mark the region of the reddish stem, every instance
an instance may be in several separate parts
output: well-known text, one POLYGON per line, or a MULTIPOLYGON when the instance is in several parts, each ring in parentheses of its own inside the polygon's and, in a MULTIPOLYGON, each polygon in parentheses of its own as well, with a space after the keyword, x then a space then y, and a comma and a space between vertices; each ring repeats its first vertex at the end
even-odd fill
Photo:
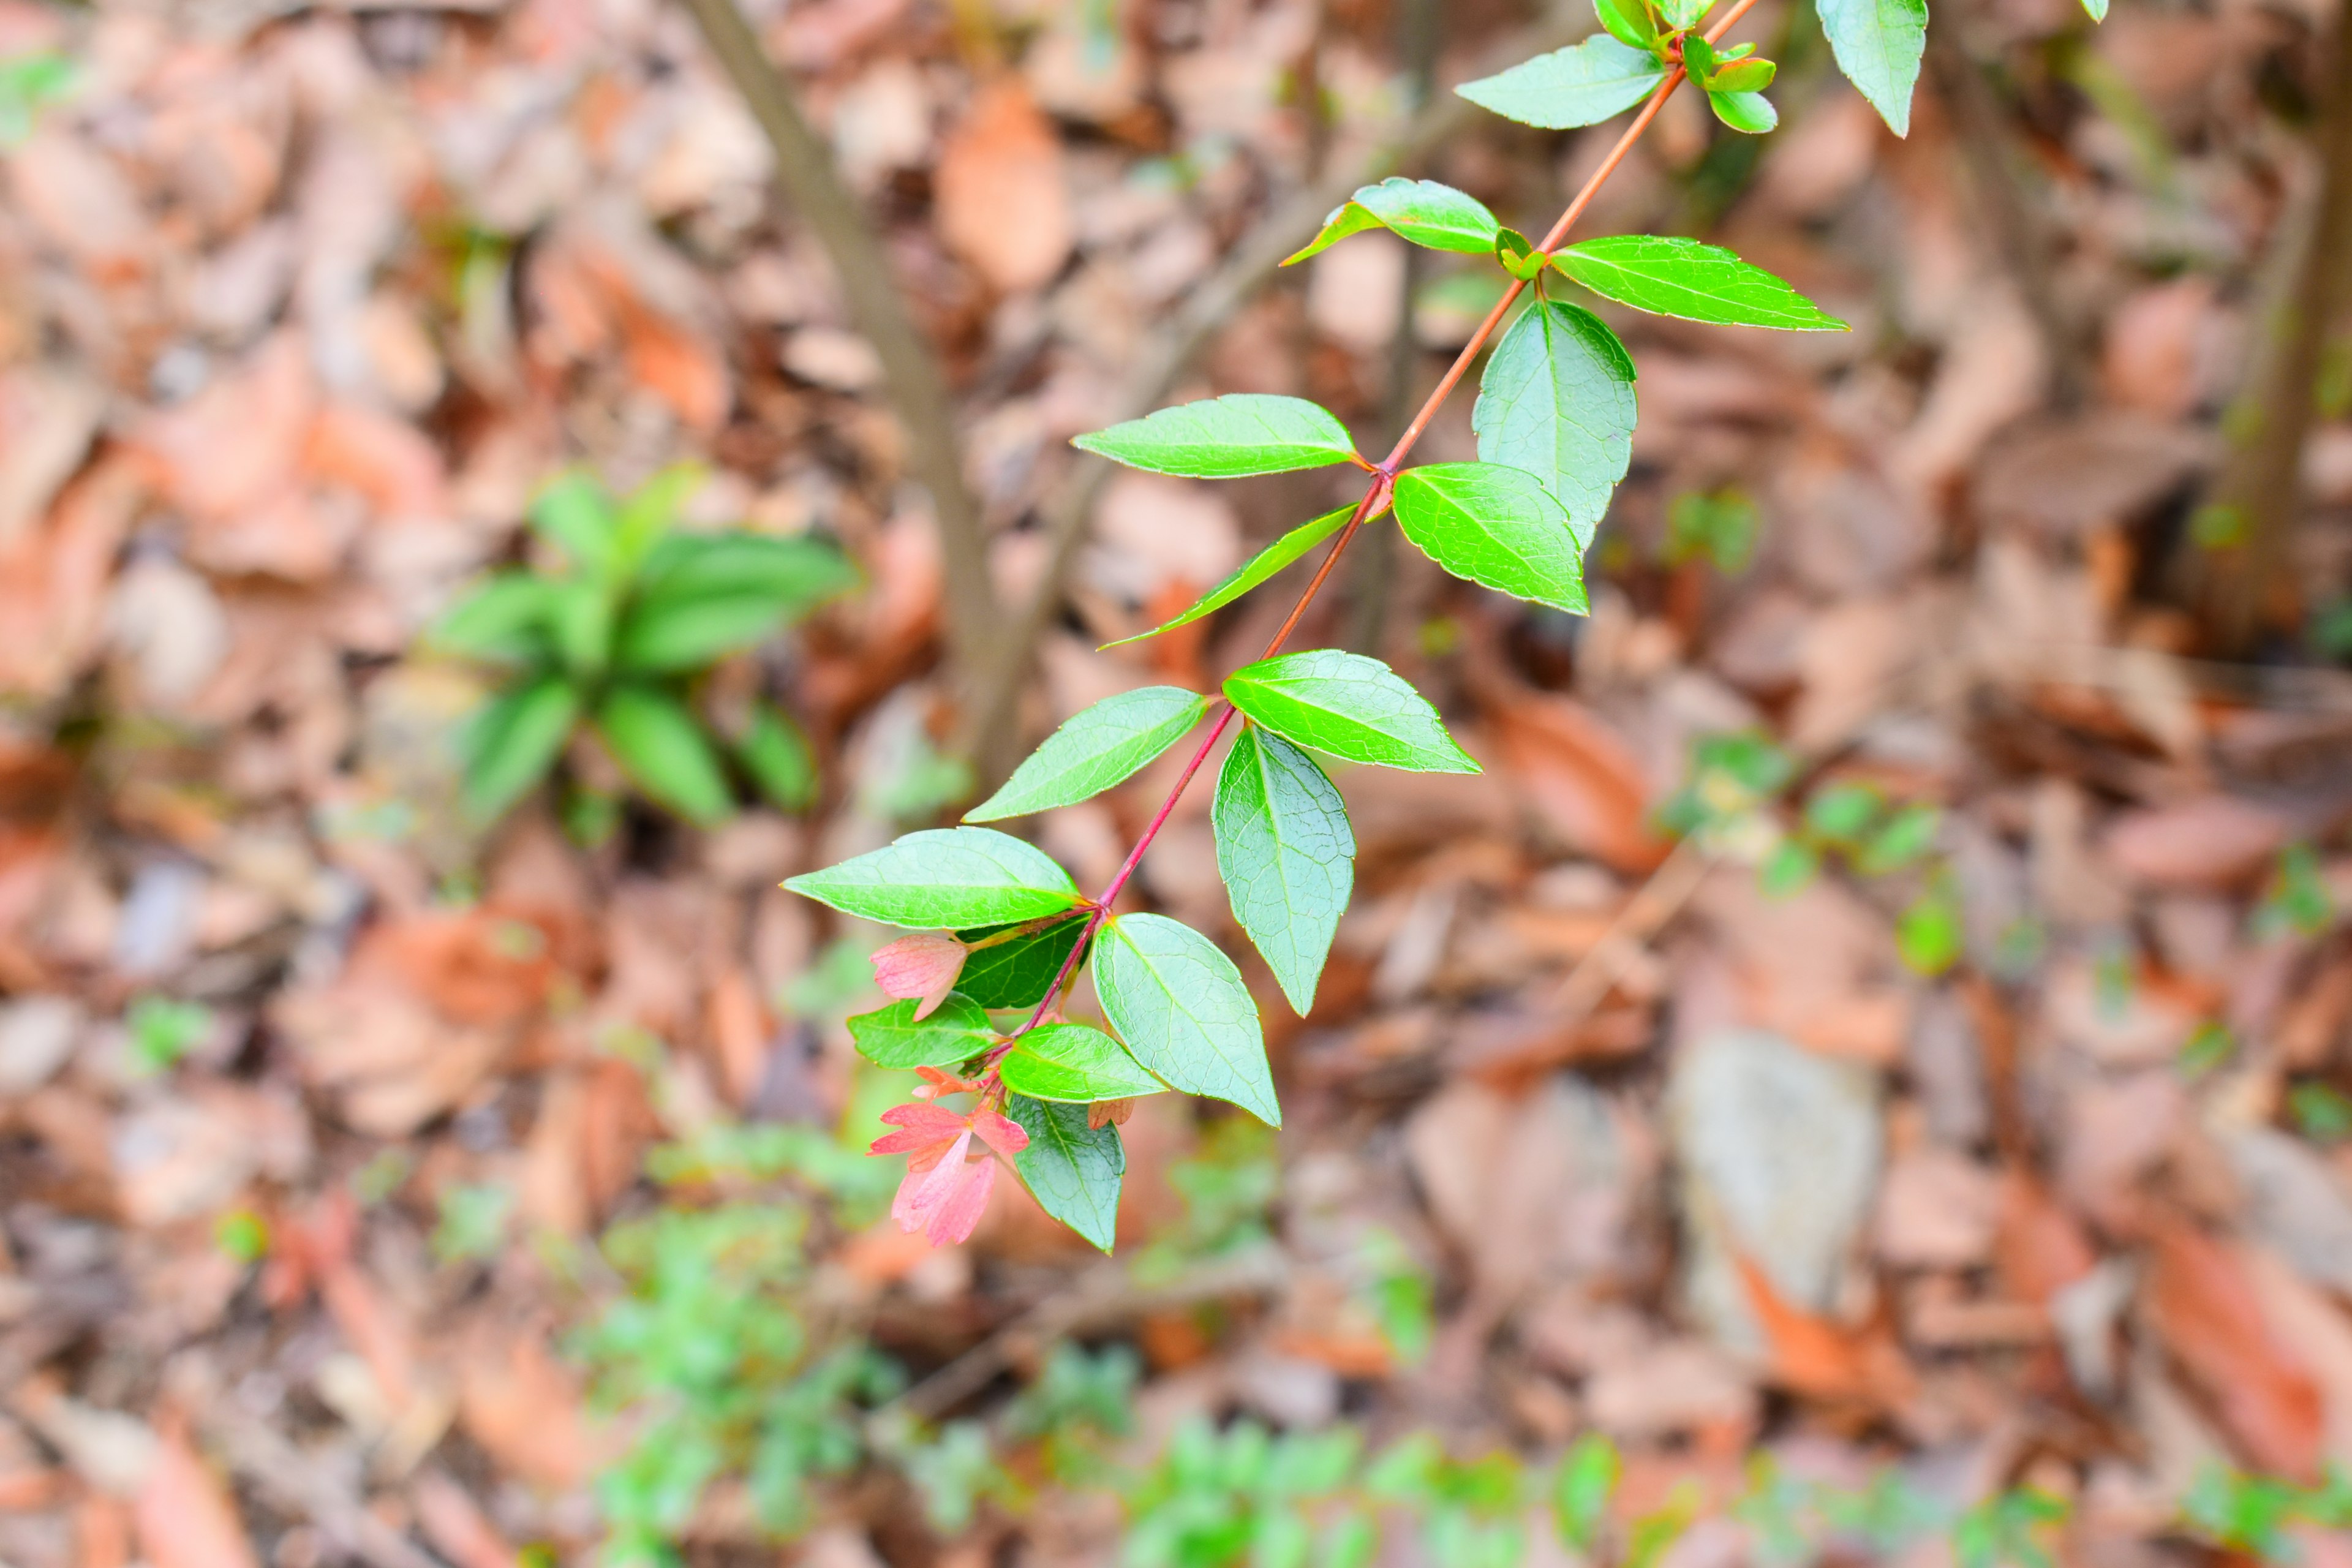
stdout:
MULTIPOLYGON (((1385 458, 1376 466, 1351 459, 1372 474, 1374 479, 1295 605, 1260 656, 1261 660, 1276 655, 1326 582, 1360 527, 1386 500, 1403 461, 1431 420, 1477 357, 1527 284, 1515 279, 1459 353, 1385 458)), ((1110 908, 1234 717, 1236 710, 1221 699, 1214 723, 1088 915, 1087 926, 1032 1016, 988 1057, 982 1077, 992 1076, 1012 1040, 1037 1027, 1063 994, 1093 938, 1110 915, 1110 908)), ((1686 78, 1678 65, 1664 77, 1601 164, 1579 190, 1536 250, 1548 256, 1563 239, 1656 116, 1664 101, 1686 78)), ((1711 44, 1728 31, 1758 1, 1738 0, 1706 35, 1711 44)))

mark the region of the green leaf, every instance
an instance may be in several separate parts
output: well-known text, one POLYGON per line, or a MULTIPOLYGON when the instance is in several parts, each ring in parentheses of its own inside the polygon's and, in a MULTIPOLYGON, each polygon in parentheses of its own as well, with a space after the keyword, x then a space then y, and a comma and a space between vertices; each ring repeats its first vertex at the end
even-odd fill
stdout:
POLYGON ((1107 1016, 1137 1060, 1176 1089, 1227 1100, 1276 1126, 1280 1121, 1256 1007, 1235 966, 1209 939, 1166 917, 1140 913, 1115 919, 1105 930, 1095 954, 1095 985, 1107 1016))
POLYGON ((593 718, 598 732, 634 784, 649 798, 700 826, 709 826, 726 819, 734 811, 734 801, 716 752, 693 715, 676 699, 654 688, 625 684, 611 690, 593 718))
POLYGON ((2095 23, 2103 23, 2108 12, 2109 0, 2081 0, 2084 10, 2095 23))
POLYGON ((1224 681, 1224 693, 1242 713, 1292 742, 1346 760, 1418 771, 1475 773, 1483 771, 1448 736, 1433 708, 1382 661, 1331 648, 1282 655, 1237 670, 1224 681))
POLYGON ((647 561, 644 583, 623 615, 615 641, 614 662, 624 670, 667 672, 696 668, 759 641, 821 603, 857 585, 857 573, 838 550, 820 541, 736 533, 712 536, 675 535, 662 542, 647 561))
POLYGON ((1188 477, 1226 478, 1307 469, 1349 461, 1354 455, 1353 442, 1338 418, 1307 400, 1274 395, 1234 394, 1159 410, 1150 416, 1074 438, 1073 445, 1138 468, 1188 477))
POLYGON ((1583 241, 1554 254, 1554 262, 1563 272, 1595 293, 1645 311, 1702 321, 1802 331, 1845 331, 1847 324, 1824 313, 1780 279, 1748 263, 1726 248, 1676 237, 1624 235, 1583 241))
POLYGON ((1438 250, 1484 254, 1492 248, 1498 222, 1484 205, 1464 192, 1438 182, 1393 177, 1359 189, 1348 202, 1333 211, 1314 240, 1284 260, 1285 267, 1307 259, 1342 238, 1375 227, 1385 227, 1412 244, 1438 250))
POLYGON ((1515 228, 1504 227, 1498 231, 1494 250, 1495 258, 1509 275, 1522 281, 1533 281, 1550 263, 1550 257, 1537 255, 1532 241, 1515 228))
POLYGON ((1152 686, 1117 694, 1086 709, 1062 724, 988 800, 966 814, 966 822, 992 821, 1075 804, 1118 784, 1160 754, 1195 726, 1209 706, 1207 697, 1173 686, 1152 686))
POLYGON ((513 664, 536 663, 547 658, 551 651, 549 631, 555 594, 552 584, 529 573, 510 571, 498 574, 446 613, 434 626, 428 637, 433 645, 448 652, 482 660, 513 664))
POLYGON ((467 757, 463 797, 467 811, 480 822, 493 821, 544 778, 559 756, 579 717, 582 703, 576 689, 561 677, 550 676, 502 694, 479 711, 466 727, 463 746, 467 757))
POLYGON ((1532 473, 1565 509, 1580 551, 1588 546, 1608 507, 1612 488, 1628 469, 1636 410, 1633 363, 1610 329, 1590 311, 1558 301, 1537 301, 1507 330, 1487 363, 1472 418, 1481 460, 1532 473))
MULTIPOLYGON (((1076 942, 1086 934, 1085 918, 1075 917, 1042 930, 986 947, 973 947, 957 981, 958 990, 990 1008, 1029 1008, 1043 1001, 1076 942)), ((970 945, 1004 930, 1001 925, 957 931, 954 935, 970 945)))
POLYGON ((1664 79, 1666 69, 1651 52, 1598 34, 1576 45, 1538 57, 1494 76, 1462 84, 1455 89, 1459 95, 1507 119, 1547 129, 1567 129, 1599 123, 1643 100, 1664 79))
POLYGON ((650 551, 670 531, 679 508, 707 481, 708 473, 700 465, 689 461, 670 464, 646 480, 622 502, 614 513, 613 563, 614 577, 624 580, 635 574, 650 551))
POLYGON ((1049 1024, 1020 1036, 1000 1063, 1001 1077, 1009 1089, 1040 1100, 1085 1103, 1156 1094, 1165 1087, 1138 1065, 1118 1040, 1084 1024, 1049 1024))
POLYGON ((609 661, 614 627, 613 597, 594 576, 583 574, 549 583, 549 620, 558 655, 567 669, 592 681, 602 675, 609 661))
POLYGON ((1090 1128, 1086 1106, 1039 1101, 1016 1093, 1008 1097, 1003 1112, 1028 1134, 1029 1144, 1013 1157, 1017 1172, 1045 1211, 1108 1254, 1113 1247, 1120 1184, 1126 1163, 1122 1142, 1115 1125, 1090 1128))
POLYGON ((1334 932, 1350 896, 1356 845, 1341 795, 1312 757, 1278 736, 1252 724, 1236 738, 1218 779, 1212 811, 1219 868, 1237 921, 1250 936, 1298 1016, 1309 1013, 1334 932))
POLYGON ((1906 868, 1931 851, 1941 827, 1942 811, 1930 805, 1912 805, 1898 811, 1874 837, 1859 858, 1855 868, 1865 875, 1882 875, 1906 868))
POLYGON ((1913 92, 1924 55, 1928 13, 1926 0, 1819 0, 1817 10, 1838 66, 1898 136, 1907 134, 1913 92))
POLYGON ((996 1038, 986 1013, 978 1003, 961 994, 950 994, 929 1016, 919 1021, 913 1016, 921 1004, 919 997, 904 999, 874 1012, 852 1016, 845 1020, 857 1051, 878 1067, 903 1070, 923 1066, 945 1068, 961 1065, 992 1046, 996 1038))
POLYGON ((558 547, 574 564, 591 574, 601 574, 610 562, 613 551, 614 522, 611 499, 596 478, 577 468, 559 476, 542 488, 532 505, 530 520, 534 530, 558 547))
POLYGON ((1717 71, 1706 85, 1708 91, 1759 92, 1769 87, 1778 73, 1775 62, 1759 58, 1745 58, 1727 64, 1717 71))
POLYGON ((1667 27, 1678 31, 1695 27, 1711 8, 1715 0, 1659 0, 1660 16, 1667 27))
POLYGON ((1179 616, 1149 631, 1102 646, 1106 648, 1142 640, 1202 618, 1273 577, 1341 528, 1356 510, 1351 502, 1294 528, 1265 547, 1243 566, 1179 616))
POLYGON ((994 830, 969 826, 908 833, 886 847, 827 868, 790 879, 782 885, 843 912, 883 923, 919 930, 1013 924, 1076 907, 1082 898, 1067 873, 1043 852, 1019 839, 994 830))
POLYGON ((1519 469, 1482 463, 1433 465, 1408 470, 1396 480, 1394 506, 1405 535, 1447 572, 1507 594, 1580 615, 1588 609, 1580 542, 1561 505, 1533 475, 1519 469))
POLYGON ((1632 48, 1648 52, 1658 37, 1657 23, 1644 0, 1594 0, 1598 20, 1610 35, 1632 48))
POLYGON ((766 702, 754 705, 750 727, 735 749, 739 759, 764 797, 782 810, 793 813, 806 809, 815 799, 818 783, 816 758, 803 732, 788 716, 766 702))
POLYGON ((1710 105, 1718 119, 1728 127, 1742 133, 1760 135, 1771 132, 1778 124, 1777 110, 1762 94, 1750 91, 1710 91, 1706 94, 1710 105))
POLYGON ((1589 1552, 1597 1542, 1607 1518, 1607 1508, 1622 1474, 1622 1460, 1614 1443, 1601 1434, 1587 1434, 1574 1445, 1560 1464, 1553 1489, 1554 1516, 1563 1542, 1579 1552, 1589 1552))

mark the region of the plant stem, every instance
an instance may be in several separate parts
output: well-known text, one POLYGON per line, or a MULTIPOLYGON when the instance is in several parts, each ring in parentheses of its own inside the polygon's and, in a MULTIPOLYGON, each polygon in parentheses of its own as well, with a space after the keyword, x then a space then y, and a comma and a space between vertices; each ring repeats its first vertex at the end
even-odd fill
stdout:
POLYGON ((854 323, 877 351, 897 414, 906 428, 908 465, 931 499, 940 546, 950 646, 959 681, 968 691, 978 689, 991 667, 1002 616, 988 569, 981 509, 963 475, 951 398, 939 359, 908 313, 886 255, 835 169, 831 149, 803 115, 790 82, 770 58, 734 0, 681 0, 772 145, 775 181, 832 260, 854 323))
MULTIPOLYGON (((1436 412, 1481 353, 1527 284, 1515 279, 1460 353, 1385 458, 1376 466, 1373 479, 1299 598, 1260 657, 1261 661, 1276 654, 1294 631, 1362 524, 1385 501, 1403 461, 1436 412)), ((1013 1037, 1035 1029, 1059 997, 1095 934, 1110 917, 1110 908, 1236 712, 1228 700, 1219 702, 1215 721, 1125 860, 1097 901, 1085 930, 1038 1008, 1013 1037)), ((1655 118, 1664 102, 1685 78, 1678 66, 1661 81, 1601 165, 1591 175, 1536 248, 1547 254, 1556 248, 1655 118)), ((1738 22, 1758 0, 1738 0, 1706 36, 1714 42, 1738 22)))

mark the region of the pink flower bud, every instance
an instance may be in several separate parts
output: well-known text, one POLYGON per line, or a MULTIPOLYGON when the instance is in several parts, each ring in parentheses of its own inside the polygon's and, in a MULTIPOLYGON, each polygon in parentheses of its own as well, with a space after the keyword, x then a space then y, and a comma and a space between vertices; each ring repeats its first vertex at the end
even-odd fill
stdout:
POLYGON ((876 984, 886 994, 897 998, 920 998, 915 1016, 919 1021, 940 1006, 955 984, 970 950, 953 937, 939 931, 908 935, 876 951, 871 956, 876 984))

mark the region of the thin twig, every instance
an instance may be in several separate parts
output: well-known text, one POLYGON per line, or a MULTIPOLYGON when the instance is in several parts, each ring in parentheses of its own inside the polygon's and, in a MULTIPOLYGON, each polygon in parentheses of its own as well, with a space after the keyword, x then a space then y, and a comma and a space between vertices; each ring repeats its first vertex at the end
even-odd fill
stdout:
MULTIPOLYGON (((1105 406, 1106 423, 1139 416, 1157 405, 1214 332, 1276 271, 1281 261, 1358 187, 1396 168, 1409 167, 1472 122, 1480 110, 1449 93, 1427 104, 1396 136, 1356 163, 1277 205, 1244 236, 1223 266, 1195 287, 1146 343, 1117 395, 1105 406)), ((1036 647, 1062 604, 1064 587, 1092 511, 1115 468, 1108 459, 1084 453, 1039 509, 1048 555, 1037 587, 996 649, 999 657, 967 714, 961 751, 974 759, 984 785, 1001 781, 1021 754, 1016 709, 1036 647)), ((1550 22, 1512 40, 1513 56, 1548 51, 1574 41, 1581 33, 1562 22, 1550 22)))
POLYGON ((963 475, 955 416, 946 377, 932 348, 908 314, 885 253, 836 172, 829 147, 803 117, 790 82, 770 58, 734 0, 681 0, 772 146, 777 184, 832 260, 855 326, 874 346, 907 437, 908 464, 931 498, 941 551, 950 646, 960 678, 968 685, 993 668, 1002 616, 989 572, 981 509, 963 475))

